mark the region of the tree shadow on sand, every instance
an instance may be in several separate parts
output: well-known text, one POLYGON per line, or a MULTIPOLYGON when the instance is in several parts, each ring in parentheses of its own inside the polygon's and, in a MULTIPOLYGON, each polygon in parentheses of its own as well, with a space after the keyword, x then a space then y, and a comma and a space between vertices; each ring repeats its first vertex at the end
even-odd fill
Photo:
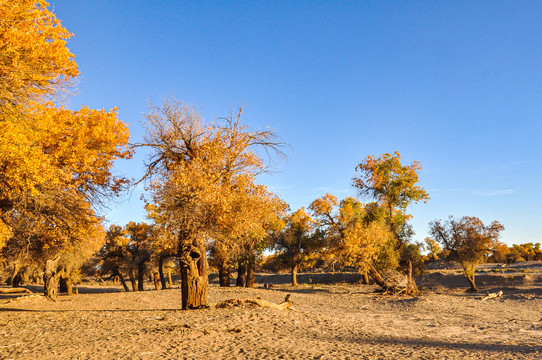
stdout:
MULTIPOLYGON (((82 312, 97 312, 95 313, 104 312, 141 312, 151 312, 149 313, 158 312, 176 312, 187 311, 180 308, 172 309, 109 309, 32 309, 10 308, 0 308, 0 312, 22 312, 45 313, 59 313, 82 312)), ((194 311, 193 309, 189 311, 194 311)))
MULTIPOLYGON (((346 341, 358 344, 382 345, 389 346, 406 347, 410 350, 420 350, 420 348, 432 348, 444 351, 449 350, 458 350, 482 352, 488 352, 496 355, 504 353, 513 354, 538 354, 542 352, 542 345, 534 344, 515 344, 489 343, 450 341, 408 338, 400 336, 394 336, 358 337, 354 336, 350 337, 341 336, 340 341, 346 341)), ((336 342, 338 339, 332 338, 323 340, 336 342)))

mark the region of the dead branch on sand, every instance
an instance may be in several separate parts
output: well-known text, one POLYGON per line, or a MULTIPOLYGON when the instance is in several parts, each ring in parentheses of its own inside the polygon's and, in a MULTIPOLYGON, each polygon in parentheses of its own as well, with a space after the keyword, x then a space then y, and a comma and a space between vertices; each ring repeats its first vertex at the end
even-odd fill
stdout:
POLYGON ((262 307, 270 308, 280 310, 284 310, 286 309, 291 310, 295 310, 291 306, 294 302, 290 299, 292 295, 287 294, 283 302, 279 304, 276 304, 259 298, 253 299, 230 299, 214 305, 215 308, 227 308, 237 306, 241 306, 245 304, 251 304, 256 305, 262 307))
POLYGON ((19 293, 27 293, 32 294, 32 291, 28 290, 30 289, 22 288, 0 288, 0 294, 4 294, 19 293))
POLYGON ((499 292, 495 293, 491 293, 487 292, 486 295, 487 296, 481 297, 482 302, 483 301, 494 298, 501 297, 503 296, 503 292, 501 289, 499 292))
POLYGON ((44 298, 44 295, 38 294, 31 294, 33 295, 22 296, 12 299, 6 301, 2 303, 2 305, 14 302, 16 302, 32 298, 44 298))

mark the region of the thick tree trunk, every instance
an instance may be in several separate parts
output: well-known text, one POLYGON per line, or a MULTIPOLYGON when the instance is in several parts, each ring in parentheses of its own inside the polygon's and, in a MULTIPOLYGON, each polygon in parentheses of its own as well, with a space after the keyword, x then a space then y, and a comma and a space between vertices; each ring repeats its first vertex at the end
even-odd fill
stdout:
POLYGON ((249 288, 254 288, 255 286, 255 258, 251 257, 248 262, 246 269, 246 281, 245 286, 249 288))
POLYGON ((230 278, 231 270, 228 264, 220 264, 218 265, 219 279, 219 286, 222 287, 229 287, 230 285, 230 278))
POLYGON ((160 256, 159 258, 159 262, 158 267, 160 280, 162 288, 163 289, 167 289, 163 268, 164 264, 165 257, 164 256, 160 256))
POLYGON ((69 277, 68 277, 64 275, 62 277, 61 275, 59 281, 60 293, 65 293, 68 295, 72 295, 73 293, 73 284, 69 277))
POLYGON ((14 285, 14 280, 17 275, 18 275, 19 269, 20 267, 18 263, 14 263, 13 266, 12 271, 6 282, 6 285, 16 287, 18 286, 14 285))
POLYGON ((59 284, 59 289, 60 293, 65 293, 68 295, 72 295, 73 293, 73 284, 70 278, 69 277, 69 270, 65 268, 64 267, 60 273, 59 284))
POLYGON ((296 286, 298 285, 297 280, 298 264, 296 263, 294 263, 291 269, 291 278, 292 286, 296 286))
POLYGON ((203 240, 197 239, 193 239, 186 234, 182 234, 186 236, 181 238, 179 244, 179 253, 181 268, 181 281, 182 309, 195 309, 208 307, 208 299, 207 295, 208 285, 208 265, 206 255, 206 251, 203 240))
POLYGON ((246 276, 246 265, 241 262, 239 262, 238 265, 237 277, 236 282, 236 286, 241 287, 245 286, 246 276))
POLYGON ((19 272, 13 277, 12 282, 12 286, 15 287, 19 287, 23 285, 24 285, 23 276, 22 278, 21 272, 19 272))
POLYGON ((467 275, 466 277, 470 285, 470 290, 474 292, 478 292, 479 291, 475 283, 475 278, 474 274, 470 275, 467 275))
POLYGON ((44 280, 44 295, 48 298, 52 299, 56 299, 58 293, 59 279, 59 275, 57 271, 57 265, 59 258, 54 259, 56 260, 47 260, 44 275, 43 274, 44 280))

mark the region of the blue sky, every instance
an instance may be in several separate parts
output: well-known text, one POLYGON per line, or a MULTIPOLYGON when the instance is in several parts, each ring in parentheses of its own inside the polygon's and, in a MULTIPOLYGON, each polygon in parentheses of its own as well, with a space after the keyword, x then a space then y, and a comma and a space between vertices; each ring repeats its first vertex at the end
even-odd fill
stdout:
MULTIPOLYGON (((536 1, 228 1, 161 1, 49 0, 56 14, 74 35, 67 45, 76 55, 81 72, 78 94, 71 98, 70 107, 119 108, 119 119, 129 124, 133 143, 141 140, 149 100, 159 104, 163 98, 173 96, 197 107, 208 122, 226 115, 237 106, 244 105, 243 120, 254 129, 273 128, 290 147, 288 160, 274 164, 275 173, 259 179, 296 209, 329 192, 340 198, 357 194, 351 186, 355 166, 368 155, 399 151, 405 164, 415 160, 422 162, 421 184, 428 192, 432 200, 411 206, 416 242, 428 237, 428 222, 449 216, 476 216, 487 222, 498 219, 506 228, 501 239, 507 243, 542 242, 541 147, 539 143, 542 132, 542 2, 536 1)), ((137 189, 121 204, 112 206, 106 215, 109 221, 120 224, 146 219, 139 197, 142 189, 137 189)), ((145 154, 140 152, 131 160, 116 164, 116 172, 135 179, 143 173, 145 154)))

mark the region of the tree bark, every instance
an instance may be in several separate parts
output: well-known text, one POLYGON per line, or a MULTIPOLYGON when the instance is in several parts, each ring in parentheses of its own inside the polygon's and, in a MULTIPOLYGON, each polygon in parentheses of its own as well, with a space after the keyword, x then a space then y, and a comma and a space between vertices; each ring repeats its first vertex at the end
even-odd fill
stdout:
POLYGON ((72 295, 73 293, 73 286, 72 282, 68 276, 62 275, 59 280, 60 293, 65 293, 68 295, 72 295))
POLYGON ((12 286, 15 287, 19 287, 25 284, 24 283, 21 273, 21 272, 19 272, 13 277, 12 282, 12 286))
POLYGON ((167 289, 163 268, 164 264, 165 257, 163 256, 159 256, 159 262, 158 267, 161 285, 162 287, 162 289, 167 289))
POLYGON ((138 263, 138 291, 144 291, 144 283, 145 267, 144 263, 140 263, 139 265, 138 263))
POLYGON ((171 269, 168 268, 167 272, 168 284, 171 289, 173 285, 171 274, 171 269))
POLYGON ((407 287, 397 286, 397 284, 386 282, 388 281, 384 280, 380 274, 373 265, 370 265, 368 270, 370 276, 375 282, 377 284, 386 292, 390 291, 397 294, 402 293, 408 295, 414 295, 418 293, 417 287, 415 283, 411 284, 409 279, 407 287))
POLYGON ((14 285, 14 280, 15 278, 18 274, 20 266, 18 263, 15 263, 14 262, 12 271, 6 282, 7 285, 10 286, 16 287, 18 286, 14 285))
POLYGON ((59 292, 61 293, 65 293, 68 295, 73 295, 73 284, 70 278, 69 277, 69 271, 64 267, 60 273, 59 284, 59 292))
POLYGON ((378 272, 374 266, 370 265, 369 268, 369 274, 374 281, 381 287, 385 289, 389 286, 388 285, 378 272))
POLYGON ((137 291, 137 287, 136 280, 134 274, 133 268, 130 268, 128 272, 129 277, 131 282, 132 288, 132 289, 134 292, 137 291))
POLYGON ((408 260, 408 275, 407 273, 408 279, 408 292, 413 294, 417 294, 419 291, 414 279, 413 278, 412 273, 413 275, 412 264, 411 260, 408 260))
POLYGON ((159 290, 160 289, 160 285, 161 281, 160 276, 158 272, 156 272, 155 271, 153 281, 154 279, 155 290, 159 290))
POLYGON ((206 255, 206 251, 203 240, 199 239, 194 239, 186 234, 182 234, 184 235, 179 242, 179 253, 181 269, 181 285, 182 309, 195 309, 208 307, 208 300, 207 296, 208 284, 208 265, 206 255))
POLYGON ((362 273, 363 277, 363 282, 365 285, 369 285, 370 282, 368 272, 366 271, 362 273))
POLYGON ((475 282, 475 278, 474 274, 470 275, 466 275, 466 277, 470 285, 470 290, 474 292, 478 292, 479 291, 477 287, 476 286, 475 282))
POLYGON ((44 275, 43 274, 44 280, 44 294, 46 297, 55 300, 58 294, 59 279, 59 275, 57 269, 57 265, 59 258, 52 260, 47 260, 44 275))
POLYGON ((219 279, 219 286, 222 287, 229 287, 230 285, 230 278, 231 270, 228 264, 220 264, 218 265, 219 279))
POLYGON ((291 274, 291 278, 292 286, 296 286, 298 285, 297 280, 298 265, 299 264, 295 263, 292 265, 291 274))
POLYGON ((125 280, 122 274, 119 269, 116 269, 115 271, 116 277, 117 275, 125 291, 126 292, 130 292, 128 285, 127 285, 125 280))
POLYGON ((236 282, 236 286, 240 286, 241 287, 245 286, 246 276, 246 265, 239 261, 238 266, 237 277, 236 282))
POLYGON ((255 258, 251 257, 248 262, 246 269, 247 270, 246 275, 246 282, 245 286, 249 288, 254 288, 255 286, 255 258))

